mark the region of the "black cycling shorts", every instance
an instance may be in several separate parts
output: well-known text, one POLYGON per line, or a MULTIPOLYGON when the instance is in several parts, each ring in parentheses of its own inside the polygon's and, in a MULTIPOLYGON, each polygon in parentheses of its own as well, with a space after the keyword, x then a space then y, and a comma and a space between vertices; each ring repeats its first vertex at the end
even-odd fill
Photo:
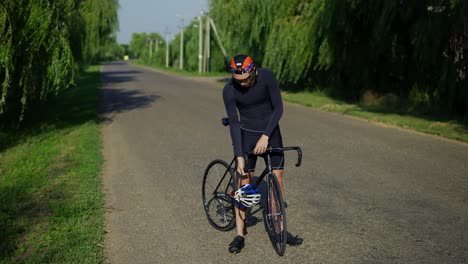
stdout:
MULTIPOLYGON (((261 132, 257 132, 241 129, 242 145, 242 152, 245 153, 253 151, 258 141, 263 133, 261 132)), ((270 154, 271 160, 271 165, 273 170, 282 170, 284 167, 284 154, 281 152, 274 152, 270 154)), ((278 125, 273 131, 269 139, 269 146, 274 148, 283 147, 282 136, 278 125)), ((254 172, 256 167, 257 155, 249 155, 246 159, 246 172, 254 172)), ((259 155, 264 158, 266 164, 266 155, 259 155)))

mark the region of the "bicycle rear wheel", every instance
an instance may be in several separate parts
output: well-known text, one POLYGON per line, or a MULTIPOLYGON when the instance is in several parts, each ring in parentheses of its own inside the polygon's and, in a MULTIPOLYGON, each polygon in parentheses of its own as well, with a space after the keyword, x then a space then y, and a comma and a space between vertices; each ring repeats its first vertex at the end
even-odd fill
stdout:
POLYGON ((233 173, 226 162, 222 160, 213 160, 207 167, 204 174, 202 189, 202 196, 204 209, 209 223, 216 229, 222 231, 227 231, 232 230, 235 226, 234 201, 231 195, 233 188, 233 173))
POLYGON ((286 224, 286 216, 283 198, 282 197, 282 193, 276 176, 272 172, 267 178, 267 190, 266 213, 266 225, 268 234, 274 248, 278 255, 283 256, 286 248, 287 233, 286 224))

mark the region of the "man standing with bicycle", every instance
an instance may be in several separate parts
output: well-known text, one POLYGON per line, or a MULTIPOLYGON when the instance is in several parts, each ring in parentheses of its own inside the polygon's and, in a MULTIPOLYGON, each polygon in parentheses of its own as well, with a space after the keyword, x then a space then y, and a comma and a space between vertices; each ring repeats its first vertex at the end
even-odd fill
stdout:
MULTIPOLYGON (((266 68, 257 68, 250 56, 242 54, 232 57, 231 66, 232 77, 223 89, 223 98, 230 125, 230 133, 237 162, 237 170, 238 178, 236 188, 250 183, 255 169, 257 156, 265 153, 269 145, 274 148, 283 147, 280 128, 278 124, 283 112, 283 105, 279 87, 274 73, 266 68), (252 151, 256 154, 244 158, 243 154, 252 151)), ((245 210, 235 207, 237 235, 229 245, 229 252, 238 254, 244 246, 244 232, 246 215, 245 210)), ((283 193, 284 153, 271 153, 271 163, 273 172, 277 177, 283 193)), ((287 243, 291 245, 300 245, 303 240, 288 233, 287 243)))

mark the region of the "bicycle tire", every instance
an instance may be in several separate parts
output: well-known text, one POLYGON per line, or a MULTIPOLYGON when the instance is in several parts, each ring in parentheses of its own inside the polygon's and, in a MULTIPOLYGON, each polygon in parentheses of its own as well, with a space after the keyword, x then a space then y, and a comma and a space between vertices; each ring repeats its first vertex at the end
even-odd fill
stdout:
POLYGON ((266 225, 267 231, 271 242, 275 250, 279 256, 283 256, 285 252, 286 246, 287 235, 286 222, 286 215, 284 203, 281 190, 279 183, 275 174, 271 173, 267 178, 267 197, 265 209, 266 225))
POLYGON ((209 223, 216 229, 222 231, 231 231, 235 226, 234 200, 231 195, 234 186, 232 185, 234 177, 233 173, 225 161, 217 159, 212 161, 207 167, 204 174, 202 188, 202 196, 203 206, 209 223))

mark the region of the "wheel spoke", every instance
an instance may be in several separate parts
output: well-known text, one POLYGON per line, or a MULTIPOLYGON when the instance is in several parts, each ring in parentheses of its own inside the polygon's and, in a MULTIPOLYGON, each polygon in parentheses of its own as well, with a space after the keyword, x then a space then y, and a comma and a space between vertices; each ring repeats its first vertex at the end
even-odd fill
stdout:
POLYGON ((202 191, 204 208, 207 216, 208 222, 215 228, 222 231, 227 231, 232 229, 235 225, 234 208, 232 199, 230 195, 232 188, 230 185, 232 174, 226 162, 220 160, 216 160, 208 165, 204 175, 202 191))
POLYGON ((268 192, 267 201, 267 226, 269 235, 273 246, 278 254, 282 256, 284 253, 286 245, 286 223, 284 207, 283 203, 282 198, 281 190, 277 181, 276 176, 270 175, 267 181, 268 192))

